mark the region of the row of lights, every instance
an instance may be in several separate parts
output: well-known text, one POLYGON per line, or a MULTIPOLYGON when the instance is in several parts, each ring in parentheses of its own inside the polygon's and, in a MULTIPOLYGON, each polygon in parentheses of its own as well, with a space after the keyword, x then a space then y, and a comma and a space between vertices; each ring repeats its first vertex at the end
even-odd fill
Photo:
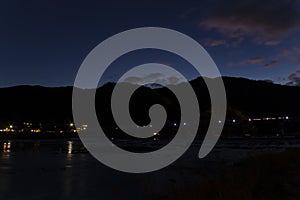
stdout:
MULTIPOLYGON (((290 118, 287 116, 283 117, 276 117, 278 118, 274 117, 259 118, 249 118, 248 120, 249 122, 254 121, 262 121, 277 120, 287 120, 290 118)), ((234 119, 231 121, 234 123, 236 123, 236 120, 234 119)), ((221 123, 221 121, 218 122, 221 123)))
MULTIPOLYGON (((140 127, 144 128, 142 127, 148 127, 146 126, 137 126, 137 128, 142 128, 140 127)), ((173 123, 173 126, 176 127, 177 125, 177 123, 173 123)), ((185 126, 188 124, 185 122, 182 124, 185 126)), ((150 125, 148 125, 151 129, 152 127, 151 123, 150 125)))
MULTIPOLYGON (((4 129, 0 129, 0 132, 16 132, 16 131, 13 126, 14 125, 10 125, 4 129)), ((80 128, 72 130, 74 131, 72 132, 77 132, 79 131, 86 130, 88 126, 86 125, 82 125, 80 128)), ((30 132, 35 133, 40 133, 41 131, 41 129, 31 129, 30 132)), ((32 126, 32 123, 28 123, 24 122, 23 125, 25 125, 29 127, 32 126)), ((73 128, 75 127, 75 124, 74 123, 70 123, 69 126, 73 128)), ((21 129, 21 133, 23 130, 24 129, 21 129)), ((60 131, 61 133, 64 131, 60 131)))

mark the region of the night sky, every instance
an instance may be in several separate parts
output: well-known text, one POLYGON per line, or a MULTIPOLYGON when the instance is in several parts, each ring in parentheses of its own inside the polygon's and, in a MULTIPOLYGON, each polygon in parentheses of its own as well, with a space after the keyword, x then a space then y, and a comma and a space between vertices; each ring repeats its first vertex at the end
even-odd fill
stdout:
MULTIPOLYGON (((293 85, 300 85, 300 1, 288 0, 232 0, 164 1, 144 0, 132 1, 122 0, 118 1, 110 0, 87 1, 63 0, 10 0, 0 2, 0 87, 20 85, 64 86, 73 84, 77 71, 83 60, 92 49, 105 39, 120 32, 133 28, 150 26, 170 28, 188 35, 204 46, 216 63, 223 76, 244 77, 257 80, 271 80, 277 83, 293 85)), ((100 82, 115 81, 127 70, 136 65, 149 62, 158 62, 169 65, 184 73, 189 80, 198 76, 189 64, 173 55, 166 52, 151 50, 145 50, 131 53, 122 57, 115 62, 100 82)))

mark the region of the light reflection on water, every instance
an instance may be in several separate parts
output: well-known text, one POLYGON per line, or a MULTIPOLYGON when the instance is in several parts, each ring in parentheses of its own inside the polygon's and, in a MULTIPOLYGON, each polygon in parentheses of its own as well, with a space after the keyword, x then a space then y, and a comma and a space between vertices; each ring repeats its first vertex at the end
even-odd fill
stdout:
POLYGON ((66 154, 66 158, 71 161, 74 151, 82 150, 84 148, 80 141, 75 141, 76 145, 73 140, 65 141, 54 141, 56 140, 50 141, 35 141, 31 140, 25 141, 8 141, 2 140, 4 141, 0 141, 0 148, 1 158, 6 160, 10 158, 12 153, 23 152, 36 152, 45 153, 54 152, 64 154, 66 154), (74 144, 76 147, 76 149, 74 149, 74 144))
POLYGON ((73 156, 73 141, 68 141, 67 144, 68 144, 67 149, 67 161, 68 161, 70 162, 66 163, 66 167, 68 168, 72 167, 72 161, 71 163, 73 156))
POLYGON ((3 152, 6 153, 10 153, 11 149, 11 142, 4 142, 3 145, 3 152))
POLYGON ((70 141, 42 141, 44 142, 36 141, 29 140, 27 141, 0 141, 0 152, 5 153, 9 153, 23 151, 28 151, 39 152, 37 151, 46 152, 59 152, 65 154, 71 155, 75 152, 73 151, 80 150, 84 148, 81 143, 82 142, 69 140, 70 141), (75 146, 76 144, 76 149, 74 149, 74 144, 75 146), (14 146, 14 148, 11 147, 14 146))
MULTIPOLYGON (((11 141, 5 140, 0 140, 0 199, 20 199, 23 195, 25 199, 29 199, 35 195, 38 197, 55 195, 57 191, 61 199, 79 199, 75 193, 81 189, 87 192, 88 188, 84 185, 80 185, 87 182, 84 175, 78 180, 78 175, 81 170, 86 168, 86 160, 90 160, 92 158, 86 152, 82 150, 83 146, 79 140, 15 140, 11 141), (73 165, 77 163, 84 163, 80 165, 77 164, 75 169, 73 165), (37 194, 31 193, 33 187, 37 194), (12 197, 10 198, 2 198, 4 197, 12 197), (27 183, 29 179, 30 184, 27 183)), ((93 159, 92 162, 96 163, 93 159)))
MULTIPOLYGON (((224 141, 218 144, 210 156, 205 159, 200 160, 195 156, 198 152, 200 144, 196 143, 187 155, 173 165, 160 171, 148 174, 133 175, 120 173, 105 166, 100 163, 84 150, 80 140, 51 140, 37 141, 29 140, 7 141, 0 141, 0 199, 41 199, 44 197, 47 199, 95 199, 96 197, 104 199, 133 199, 133 194, 139 199, 146 199, 145 196, 149 195, 149 199, 158 199, 164 194, 177 188, 181 188, 185 184, 192 184, 194 180, 198 181, 204 175, 213 174, 219 172, 225 166, 224 161, 229 162, 243 156, 252 155, 251 151, 275 150, 280 150, 289 147, 300 147, 300 140, 234 140, 224 141), (196 171, 199 176, 195 176, 196 171)), ((132 143, 126 142, 128 146, 132 143)), ((150 144, 139 144, 149 146, 150 144)))
MULTIPOLYGON (((3 160, 8 160, 10 159, 11 145, 12 147, 11 142, 4 142, 3 145, 3 153, 1 157, 3 160)), ((3 167, 2 165, 1 167, 3 167)))
POLYGON ((72 154, 73 141, 68 141, 68 154, 72 154))

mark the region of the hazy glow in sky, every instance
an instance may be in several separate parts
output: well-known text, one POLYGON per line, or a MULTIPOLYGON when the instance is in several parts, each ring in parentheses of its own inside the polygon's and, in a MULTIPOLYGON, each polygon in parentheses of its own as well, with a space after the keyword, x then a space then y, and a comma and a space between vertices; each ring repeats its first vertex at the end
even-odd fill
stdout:
MULTIPOLYGON (((222 75, 264 80, 266 79, 281 83, 288 83, 292 85, 300 85, 300 10, 299 1, 293 0, 215 0, 193 1, 187 0, 179 2, 175 1, 159 1, 141 0, 137 1, 115 0, 90 1, 32 0, 27 1, 15 0, 13 1, 1 1, 0 6, 0 87, 29 84, 51 86, 57 86, 72 85, 79 67, 86 55, 98 44, 110 36, 125 30, 139 27, 152 26, 171 28, 189 35, 203 45, 215 61, 222 75)), ((183 60, 165 52, 153 51, 133 52, 127 57, 121 58, 114 63, 111 69, 101 82, 114 81, 125 71, 131 67, 148 62, 158 62, 169 65, 184 73, 189 80, 197 76, 191 66, 183 60)))

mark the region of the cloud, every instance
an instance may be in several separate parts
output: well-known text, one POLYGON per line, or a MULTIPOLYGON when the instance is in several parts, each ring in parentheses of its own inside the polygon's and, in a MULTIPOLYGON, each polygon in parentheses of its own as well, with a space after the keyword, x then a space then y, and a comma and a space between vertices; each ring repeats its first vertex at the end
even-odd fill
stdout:
POLYGON ((242 61, 243 64, 255 64, 263 62, 265 60, 261 57, 255 57, 242 61))
POLYGON ((210 30, 215 30, 228 38, 232 38, 238 40, 242 40, 248 36, 252 36, 254 41, 270 46, 276 45, 280 43, 280 36, 299 26, 300 18, 299 12, 297 9, 298 4, 297 0, 277 1, 279 0, 225 0, 227 1, 219 0, 215 0, 214 3, 215 7, 212 7, 210 14, 200 22, 200 27, 210 30))
POLYGON ((281 43, 281 41, 279 40, 268 40, 270 41, 265 41, 263 44, 267 46, 275 46, 281 43))
POLYGON ((183 81, 177 77, 173 76, 172 77, 168 77, 167 81, 168 79, 168 84, 173 85, 177 84, 183 81))
POLYGON ((289 83, 288 81, 287 85, 296 86, 300 86, 300 70, 297 70, 297 71, 289 75, 288 77, 289 83))
POLYGON ((275 66, 280 62, 277 60, 274 60, 270 61, 270 62, 263 65, 265 68, 270 68, 275 66))
POLYGON ((300 48, 299 46, 295 46, 293 47, 285 48, 280 50, 277 54, 276 59, 279 60, 287 60, 294 63, 298 64, 300 60, 299 58, 300 56, 300 48))
POLYGON ((128 78, 124 79, 124 82, 129 82, 134 84, 143 85, 146 83, 154 83, 162 85, 174 85, 179 83, 183 81, 183 80, 178 77, 174 76, 164 76, 164 74, 158 73, 152 73, 143 77, 139 77, 135 76, 127 77, 128 78))
POLYGON ((293 79, 297 78, 298 74, 297 76, 297 73, 293 73, 288 76, 288 80, 295 80, 293 79))
POLYGON ((270 61, 270 62, 264 64, 263 67, 268 68, 274 67, 274 66, 278 65, 279 62, 285 63, 289 63, 291 65, 298 65, 300 62, 300 47, 298 46, 292 46, 288 48, 279 48, 277 52, 273 55, 269 57, 270 61))
POLYGON ((257 64, 261 63, 265 60, 264 59, 263 57, 251 57, 253 58, 244 59, 246 60, 238 61, 234 62, 232 61, 228 63, 227 62, 227 66, 238 66, 242 65, 257 64))
POLYGON ((146 76, 142 77, 138 77, 134 76, 128 77, 123 81, 125 82, 129 82, 138 84, 139 83, 152 81, 160 78, 163 77, 163 74, 159 73, 153 73, 151 74, 150 74, 146 76))
POLYGON ((205 38, 204 41, 204 45, 208 46, 213 47, 224 45, 226 45, 226 41, 224 40, 219 40, 211 38, 205 38))

